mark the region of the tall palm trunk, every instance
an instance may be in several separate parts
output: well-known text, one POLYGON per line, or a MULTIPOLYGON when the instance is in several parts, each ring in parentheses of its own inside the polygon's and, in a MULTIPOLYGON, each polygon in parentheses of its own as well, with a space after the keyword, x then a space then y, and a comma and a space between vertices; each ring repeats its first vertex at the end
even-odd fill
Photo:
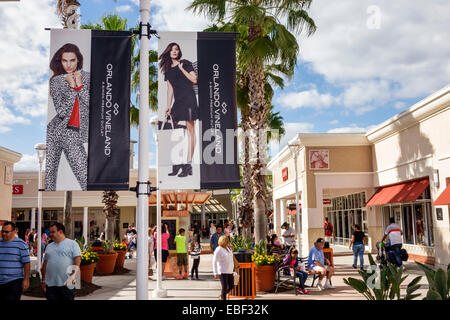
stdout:
POLYGON ((242 167, 242 177, 244 188, 242 191, 242 199, 239 210, 241 219, 243 226, 243 236, 248 239, 251 239, 251 228, 253 220, 253 203, 252 205, 253 197, 253 187, 251 174, 250 155, 250 143, 248 134, 250 126, 249 125, 249 118, 248 112, 242 111, 241 116, 241 127, 243 131, 244 159, 242 167))
POLYGON ((105 230, 105 240, 109 240, 109 250, 113 250, 114 230, 114 223, 115 219, 119 214, 119 208, 117 207, 117 203, 119 196, 116 191, 104 191, 103 196, 102 203, 105 203, 103 210, 106 219, 105 230))
POLYGON ((73 239, 74 236, 73 233, 72 210, 72 191, 66 191, 65 194, 65 201, 64 208, 63 223, 65 227, 65 231, 66 237, 70 238, 68 239, 73 239))
MULTIPOLYGON (((249 85, 250 115, 249 120, 250 120, 252 151, 254 156, 251 163, 254 198, 253 196, 255 223, 255 241, 265 240, 267 219, 266 214, 266 182, 265 177, 267 136, 266 138, 267 121, 267 117, 269 109, 266 103, 264 92, 264 87, 265 83, 263 62, 255 59, 248 67, 249 85)), ((249 43, 261 36, 261 28, 257 26, 249 26, 249 43)))

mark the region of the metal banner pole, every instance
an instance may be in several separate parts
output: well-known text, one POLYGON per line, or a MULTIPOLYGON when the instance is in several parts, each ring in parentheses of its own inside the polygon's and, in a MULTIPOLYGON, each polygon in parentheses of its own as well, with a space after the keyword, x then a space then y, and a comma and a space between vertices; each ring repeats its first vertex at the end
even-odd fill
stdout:
MULTIPOLYGON (((140 96, 139 117, 139 147, 138 170, 138 181, 137 190, 138 194, 137 227, 137 252, 136 297, 137 300, 148 300, 148 223, 149 163, 148 147, 149 141, 149 100, 148 96, 149 90, 149 77, 148 73, 149 63, 149 35, 147 34, 141 34, 140 40, 140 85, 139 92, 140 96)), ((148 25, 149 21, 150 0, 140 0, 140 17, 141 25, 148 25)), ((142 33, 146 30, 150 28, 141 28, 142 33)))

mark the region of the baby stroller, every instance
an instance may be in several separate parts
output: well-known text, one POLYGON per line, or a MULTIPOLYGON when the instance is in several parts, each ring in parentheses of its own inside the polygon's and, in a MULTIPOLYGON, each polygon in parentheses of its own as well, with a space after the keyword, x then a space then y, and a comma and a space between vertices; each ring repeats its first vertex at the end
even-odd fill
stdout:
MULTIPOLYGON (((380 268, 382 268, 387 265, 388 261, 389 262, 396 265, 396 261, 395 257, 394 252, 390 243, 391 242, 377 242, 376 245, 377 251, 378 253, 376 257, 376 261, 380 264, 380 268)), ((402 248, 400 251, 400 257, 402 261, 407 261, 408 259, 408 254, 406 250, 402 248)))

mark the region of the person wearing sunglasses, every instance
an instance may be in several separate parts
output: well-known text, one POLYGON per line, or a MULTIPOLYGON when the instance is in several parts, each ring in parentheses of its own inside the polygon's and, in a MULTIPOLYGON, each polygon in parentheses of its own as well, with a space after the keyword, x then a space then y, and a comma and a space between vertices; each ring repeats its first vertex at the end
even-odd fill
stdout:
POLYGON ((22 293, 29 288, 30 268, 30 259, 28 247, 25 241, 16 236, 16 227, 13 222, 7 221, 2 226, 0 244, 0 301, 5 301, 20 300, 22 293))

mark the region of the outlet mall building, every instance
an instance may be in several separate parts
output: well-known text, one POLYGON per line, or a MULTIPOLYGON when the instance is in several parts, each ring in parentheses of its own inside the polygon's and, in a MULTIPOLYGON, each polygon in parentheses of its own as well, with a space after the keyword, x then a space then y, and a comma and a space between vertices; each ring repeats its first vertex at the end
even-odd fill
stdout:
MULTIPOLYGON (((301 220, 302 254, 307 253, 317 238, 324 236, 324 218, 328 217, 335 230, 334 245, 348 247, 354 223, 361 225, 367 236, 366 250, 375 250, 375 243, 381 240, 390 217, 394 217, 403 230, 403 246, 408 251, 410 259, 442 266, 450 263, 450 232, 449 228, 450 180, 450 84, 444 88, 412 106, 407 110, 387 120, 365 134, 297 134, 291 142, 296 141, 299 146, 297 165, 301 220)), ((295 227, 295 176, 294 159, 287 145, 271 161, 268 166, 273 175, 273 219, 276 232, 280 234, 280 225, 287 220, 295 227)))
MULTIPOLYGON (((0 203, 0 224, 7 219, 15 222, 19 229, 19 236, 23 237, 26 230, 32 226, 37 227, 37 219, 38 171, 13 171, 13 163, 19 161, 21 154, 0 147, 0 169, 5 170, 5 165, 10 169, 8 184, 4 187, 0 184, 0 199, 7 199, 0 203), (2 157, 8 160, 1 161, 2 157)), ((162 191, 163 213, 163 220, 175 220, 177 227, 187 228, 195 222, 201 225, 209 225, 210 222, 223 224, 233 218, 233 208, 228 189, 209 192, 184 192, 180 190, 170 191, 162 191)), ((72 191, 72 226, 75 238, 80 238, 85 232, 91 241, 99 237, 105 228, 105 217, 103 213, 102 191, 72 191)), ((115 233, 117 237, 122 237, 130 224, 136 225, 136 216, 137 200, 136 193, 129 191, 119 191, 118 205, 120 212, 115 221, 115 233)), ((47 228, 54 222, 63 222, 65 194, 62 190, 53 192, 43 192, 42 227, 47 228)), ((156 216, 155 193, 149 199, 149 224, 156 224, 156 216)), ((134 153, 130 151, 130 187, 136 185, 138 170, 133 167, 133 159, 134 153)), ((156 183, 156 168, 149 168, 149 180, 153 187, 156 183)), ((133 144, 137 141, 130 141, 130 150, 133 150, 133 144)))

